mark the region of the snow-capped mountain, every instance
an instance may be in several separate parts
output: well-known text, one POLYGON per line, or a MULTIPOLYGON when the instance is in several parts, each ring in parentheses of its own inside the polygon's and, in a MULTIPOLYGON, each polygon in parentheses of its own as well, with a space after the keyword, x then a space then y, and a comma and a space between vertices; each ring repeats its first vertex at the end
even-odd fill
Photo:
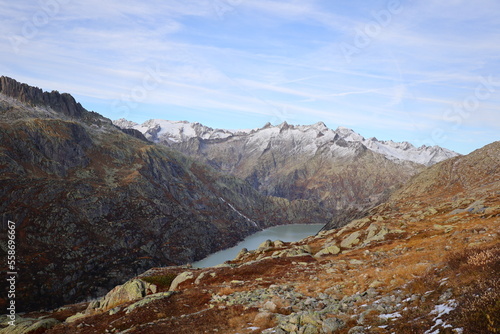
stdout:
POLYGON ((121 120, 114 123, 119 126, 136 129, 141 132, 150 140, 173 148, 220 171, 240 178, 265 195, 317 204, 328 213, 324 215, 325 221, 334 220, 341 224, 343 215, 350 218, 377 204, 387 196, 392 188, 405 182, 428 165, 444 160, 458 154, 438 147, 424 147, 417 148, 408 143, 395 143, 391 141, 379 141, 375 138, 367 139, 350 129, 343 127, 332 130, 321 122, 312 125, 296 126, 285 123, 275 126, 268 123, 264 127, 250 130, 229 130, 213 129, 197 123, 151 120, 141 124, 133 124, 121 120))
POLYGON ((229 130, 213 129, 205 126, 199 123, 192 123, 185 121, 170 121, 166 120, 152 119, 140 124, 123 119, 120 119, 112 122, 117 126, 124 129, 135 129, 144 134, 146 138, 154 142, 171 142, 176 143, 185 141, 197 137, 203 139, 218 139, 227 138, 235 134, 229 130))
POLYGON ((356 141, 360 142, 369 149, 373 151, 381 154, 392 160, 399 161, 410 161, 427 166, 429 166, 448 159, 459 155, 458 153, 439 146, 426 146, 424 145, 418 148, 408 142, 395 142, 391 140, 385 141, 380 141, 373 137, 368 139, 366 139, 352 130, 344 127, 339 127, 335 132, 347 141, 356 141))
MULTIPOLYGON (((323 149, 329 145, 331 150, 341 151, 341 145, 332 145, 340 139, 346 142, 361 144, 370 150, 383 155, 393 161, 409 161, 428 166, 459 155, 455 152, 438 146, 426 146, 416 147, 408 142, 380 141, 375 138, 365 138, 351 129, 344 127, 339 127, 335 130, 329 129, 322 121, 312 125, 300 126, 289 125, 285 122, 277 126, 273 126, 269 123, 261 128, 250 130, 232 130, 214 129, 198 123, 192 123, 184 121, 173 121, 153 119, 140 124, 123 119, 119 119, 113 123, 122 128, 133 128, 143 133, 147 139, 159 143, 169 144, 185 142, 193 138, 197 138, 205 140, 226 139, 233 137, 246 137, 249 143, 265 147, 272 141, 286 141, 294 143, 294 150, 315 154, 319 149, 323 149)), ((350 150, 343 150, 346 155, 350 150)))

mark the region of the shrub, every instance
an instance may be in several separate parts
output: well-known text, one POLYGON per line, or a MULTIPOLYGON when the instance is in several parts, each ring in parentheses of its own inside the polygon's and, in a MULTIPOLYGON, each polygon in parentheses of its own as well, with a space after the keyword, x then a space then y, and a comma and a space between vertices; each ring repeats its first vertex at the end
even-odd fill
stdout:
POLYGON ((500 248, 498 245, 492 247, 480 249, 480 248, 467 249, 460 253, 453 255, 449 260, 450 267, 461 273, 461 276, 467 276, 470 283, 460 289, 459 306, 457 310, 456 319, 467 333, 500 333, 500 248))

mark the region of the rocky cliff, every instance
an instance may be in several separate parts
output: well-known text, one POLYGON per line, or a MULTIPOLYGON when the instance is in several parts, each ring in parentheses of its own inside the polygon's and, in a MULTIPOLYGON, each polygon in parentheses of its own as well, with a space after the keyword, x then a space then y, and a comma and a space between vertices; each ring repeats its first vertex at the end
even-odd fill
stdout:
MULTIPOLYGON (((209 166, 196 162, 169 148, 151 143, 136 131, 123 132, 97 113, 86 111, 69 94, 48 93, 2 76, 0 94, 0 207, 4 221, 10 220, 16 222, 17 244, 17 269, 20 273, 16 300, 18 311, 50 307, 99 295, 113 286, 153 266, 182 264, 203 258, 210 253, 233 245, 247 235, 270 225, 305 221, 311 217, 320 221, 322 213, 314 207, 309 207, 294 202, 265 197, 240 179, 220 174, 209 166)), ((1 242, 2 252, 6 250, 6 243, 1 242)), ((0 295, 5 303, 5 290, 0 295)))
MULTIPOLYGON (((27 314, 18 319, 18 328, 24 328, 26 333, 62 334, 67 333, 281 333, 387 334, 392 333, 498 333, 500 329, 500 143, 495 142, 466 156, 452 159, 432 166, 413 178, 384 203, 374 208, 363 218, 351 221, 341 229, 325 231, 297 242, 266 241, 256 250, 242 250, 235 259, 217 267, 200 269, 185 267, 153 268, 110 290, 103 298, 87 303, 72 305, 52 311, 27 314)), ((12 333, 6 327, 3 333, 12 333)))
POLYGON ((65 115, 73 117, 81 117, 88 112, 78 103, 75 100, 70 94, 61 94, 57 91, 45 92, 41 89, 37 87, 33 87, 4 76, 0 76, 0 93, 16 99, 21 102, 34 106, 45 106, 57 111, 65 115))

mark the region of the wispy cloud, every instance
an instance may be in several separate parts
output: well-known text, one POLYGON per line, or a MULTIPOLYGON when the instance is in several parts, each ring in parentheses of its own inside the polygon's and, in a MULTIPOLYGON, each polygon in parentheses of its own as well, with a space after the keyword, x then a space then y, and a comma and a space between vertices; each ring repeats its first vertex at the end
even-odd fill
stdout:
POLYGON ((463 119, 458 127, 446 120, 443 114, 449 106, 460 103, 474 92, 480 78, 491 76, 500 82, 500 45, 494 42, 500 39, 499 2, 492 0, 480 0, 473 3, 463 0, 400 1, 402 10, 390 16, 388 23, 380 24, 374 14, 388 10, 388 1, 344 2, 264 0, 245 1, 181 0, 139 2, 118 0, 77 2, 64 0, 54 0, 58 7, 50 8, 43 2, 8 2, 1 0, 0 29, 4 32, 0 38, 0 73, 49 90, 56 89, 77 95, 87 103, 89 108, 99 105, 107 116, 114 117, 113 105, 116 101, 135 102, 133 92, 144 85, 150 68, 156 68, 159 82, 135 103, 128 116, 137 120, 147 118, 140 110, 184 110, 177 118, 182 118, 190 112, 213 115, 212 126, 218 122, 233 128, 262 126, 266 121, 312 123, 321 120, 332 126, 343 125, 386 139, 408 137, 423 142, 433 142, 430 133, 437 128, 444 130, 449 138, 446 145, 465 154, 488 138, 493 142, 499 124, 500 86, 495 86, 488 99, 482 100, 474 115, 463 119), (486 133, 477 144, 452 139, 459 133, 474 137, 479 127, 486 133), (340 47, 343 42, 357 46, 357 52, 348 63, 340 47), (379 32, 369 36, 366 45, 356 44, 369 27, 378 24, 379 32))

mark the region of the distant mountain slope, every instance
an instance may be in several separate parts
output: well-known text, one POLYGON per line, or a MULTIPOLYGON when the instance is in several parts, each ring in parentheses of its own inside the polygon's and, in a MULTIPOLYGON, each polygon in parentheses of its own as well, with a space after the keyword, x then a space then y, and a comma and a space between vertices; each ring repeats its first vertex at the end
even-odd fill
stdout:
POLYGON ((320 122, 309 126, 294 126, 284 123, 278 126, 267 125, 260 129, 231 131, 210 128, 197 123, 150 120, 140 125, 122 119, 114 122, 118 126, 135 129, 143 133, 149 140, 167 145, 208 164, 221 171, 229 173, 245 180, 263 194, 295 200, 300 199, 317 203, 329 213, 327 218, 332 220, 335 226, 355 217, 387 197, 393 187, 400 185, 427 165, 455 156, 454 152, 438 147, 424 147, 417 148, 408 143, 381 142, 373 138, 367 139, 349 129, 340 127, 336 130, 329 129, 325 124, 320 122))
MULTIPOLYGON (((6 77, 0 77, 0 211, 4 218, 16 222, 19 279, 17 295, 18 311, 37 308, 52 307, 95 295, 152 266, 179 264, 201 259, 208 254, 233 245, 244 237, 267 226, 278 224, 321 220, 324 215, 316 206, 264 197, 244 182, 234 177, 220 174, 212 168, 189 158, 169 148, 149 142, 139 133, 128 135, 113 125, 111 121, 96 113, 85 110, 68 94, 48 93, 6 77)), ((6 251, 6 243, 1 242, 2 251, 6 251)), ((5 290, 0 296, 5 303, 5 290)))
POLYGON ((454 198, 466 196, 479 197, 486 196, 495 192, 500 193, 500 179, 499 175, 500 165, 500 141, 497 141, 473 152, 466 156, 457 157, 440 163, 429 168, 414 177, 403 187, 392 195, 390 199, 393 202, 406 203, 406 201, 421 201, 431 204, 437 201, 448 201, 454 198))

